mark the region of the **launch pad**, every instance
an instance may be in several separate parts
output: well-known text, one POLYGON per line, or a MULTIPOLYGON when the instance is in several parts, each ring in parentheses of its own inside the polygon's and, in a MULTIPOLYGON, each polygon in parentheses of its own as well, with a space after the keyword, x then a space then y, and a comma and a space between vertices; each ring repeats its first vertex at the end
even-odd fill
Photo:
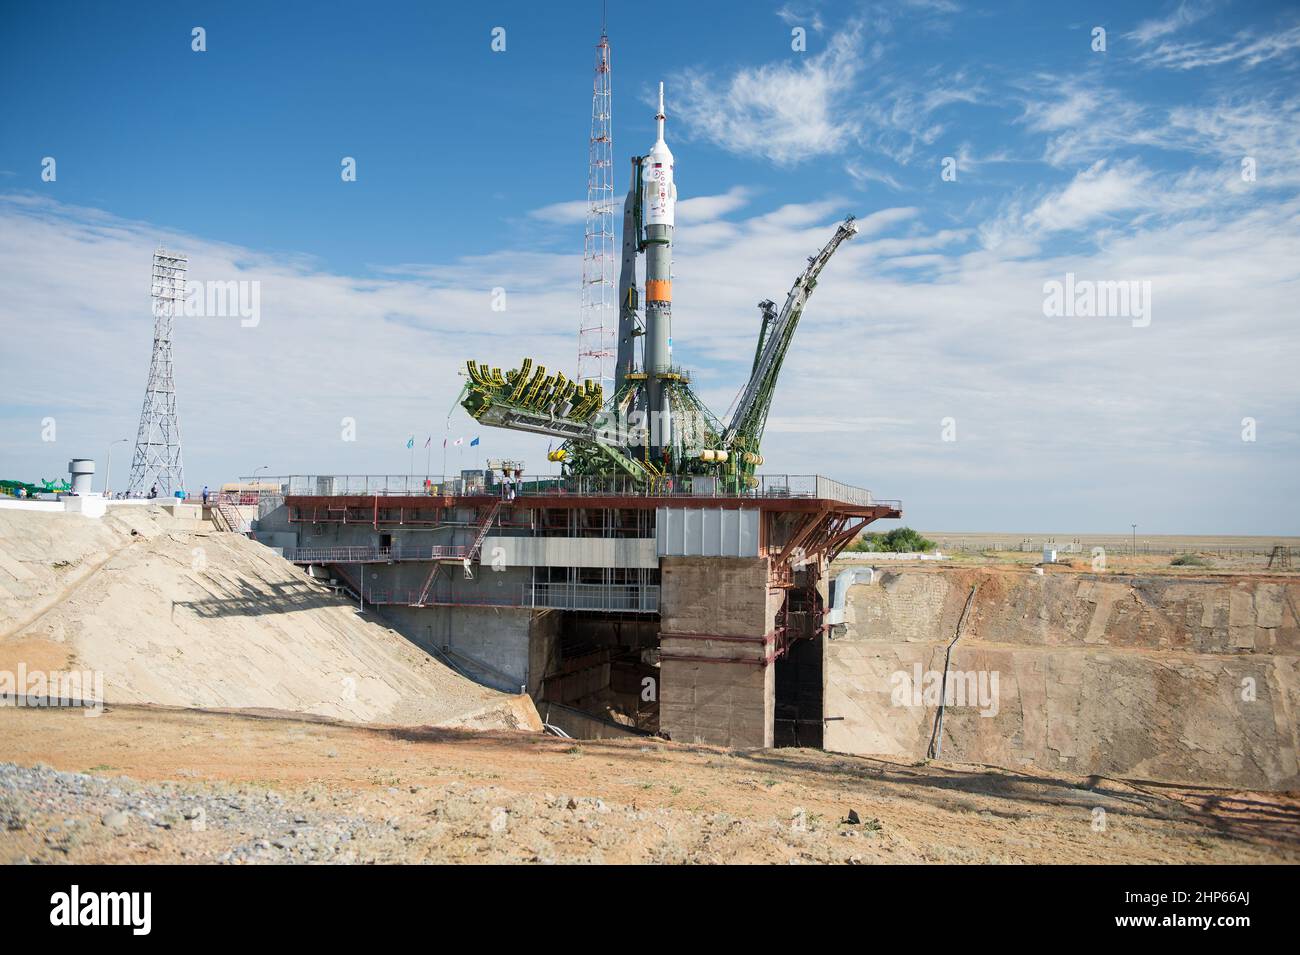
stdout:
POLYGON ((852 216, 843 221, 797 275, 781 308, 762 300, 750 374, 725 421, 711 412, 693 391, 690 373, 673 359, 673 255, 677 193, 674 157, 664 138, 666 116, 661 83, 654 142, 646 154, 635 156, 624 206, 615 342, 608 352, 601 303, 608 304, 612 250, 608 40, 602 35, 597 54, 578 371, 574 379, 526 357, 513 370, 470 359, 459 403, 479 423, 560 440, 548 459, 560 465, 560 475, 526 476, 519 465, 498 485, 494 466, 454 476, 301 475, 270 479, 282 493, 262 502, 258 537, 382 616, 410 639, 481 683, 531 695, 545 721, 576 738, 648 734, 731 746, 822 745, 824 717, 822 668, 831 599, 828 565, 871 521, 901 517, 901 505, 819 475, 764 474, 761 443, 781 370, 809 297, 838 247, 857 232, 852 216))
POLYGON ((257 536, 321 579, 330 580, 418 644, 489 686, 531 694, 544 718, 577 737, 659 733, 675 739, 737 746, 820 745, 822 724, 821 668, 831 596, 826 568, 841 548, 874 520, 901 516, 899 502, 877 500, 870 492, 814 475, 760 475, 746 494, 706 493, 689 481, 654 491, 624 476, 525 477, 506 488, 482 484, 472 475, 421 487, 417 477, 356 475, 299 475, 263 479, 282 488, 282 500, 265 500, 257 536))

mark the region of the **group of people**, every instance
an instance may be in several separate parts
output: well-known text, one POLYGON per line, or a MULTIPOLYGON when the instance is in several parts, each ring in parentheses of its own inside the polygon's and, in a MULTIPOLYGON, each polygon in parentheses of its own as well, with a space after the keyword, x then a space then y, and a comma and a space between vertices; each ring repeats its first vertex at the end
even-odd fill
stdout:
MULTIPOLYGON (((159 497, 159 489, 156 483, 150 487, 149 491, 142 495, 140 492, 130 492, 124 491, 108 494, 109 499, 121 500, 134 499, 144 499, 153 500, 159 497)), ((210 496, 209 487, 205 485, 202 490, 202 501, 205 506, 209 504, 210 496)), ((177 500, 186 501, 190 500, 191 492, 183 491, 174 495, 177 500)))
MULTIPOLYGON (((159 498, 159 488, 155 482, 144 495, 139 492, 123 491, 116 492, 106 491, 104 495, 108 500, 121 500, 144 499, 153 500, 159 498)), ((204 507, 209 504, 211 494, 209 487, 205 485, 202 490, 202 500, 204 507)), ((18 486, 13 495, 19 499, 26 499, 29 495, 25 487, 18 486)), ((192 497, 187 490, 174 495, 178 500, 187 501, 192 497)))

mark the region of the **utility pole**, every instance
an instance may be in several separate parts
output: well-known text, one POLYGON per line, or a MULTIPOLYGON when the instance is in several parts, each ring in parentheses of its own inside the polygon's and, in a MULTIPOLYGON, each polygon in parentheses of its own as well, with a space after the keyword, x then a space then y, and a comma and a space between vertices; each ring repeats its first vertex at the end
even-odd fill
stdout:
POLYGON ((123 438, 110 442, 107 451, 107 458, 105 472, 105 479, 103 495, 106 499, 110 497, 111 491, 111 486, 110 482, 111 476, 111 463, 113 446, 118 443, 123 443, 129 441, 129 438, 123 438))
POLYGON ((1136 523, 1131 524, 1133 536, 1132 539, 1132 553, 1135 557, 1137 553, 1136 544, 1136 523))

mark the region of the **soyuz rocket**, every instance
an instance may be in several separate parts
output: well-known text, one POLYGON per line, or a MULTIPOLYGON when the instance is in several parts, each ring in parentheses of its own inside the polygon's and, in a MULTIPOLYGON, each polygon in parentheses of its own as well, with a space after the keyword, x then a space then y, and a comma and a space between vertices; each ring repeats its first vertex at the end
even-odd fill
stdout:
POLYGON ((674 158, 664 139, 665 116, 662 83, 659 83, 659 108, 656 114, 657 138, 649 153, 641 159, 642 212, 645 229, 645 322, 644 367, 647 378, 647 409, 649 421, 653 421, 657 411, 659 421, 658 434, 651 428, 651 446, 664 448, 672 446, 672 430, 669 389, 664 386, 663 376, 669 373, 672 365, 672 248, 677 194, 674 179, 674 158))

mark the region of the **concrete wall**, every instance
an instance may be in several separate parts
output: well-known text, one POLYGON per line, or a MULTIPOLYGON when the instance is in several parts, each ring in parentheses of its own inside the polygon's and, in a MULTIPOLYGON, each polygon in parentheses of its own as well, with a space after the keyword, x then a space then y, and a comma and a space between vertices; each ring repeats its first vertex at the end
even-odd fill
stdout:
POLYGON ((489 535, 484 540, 482 551, 484 561, 502 563, 507 566, 539 567, 658 568, 654 538, 548 537, 532 537, 489 535))
POLYGON ((774 669, 769 660, 772 645, 765 638, 772 632, 780 595, 769 594, 767 558, 664 557, 661 562, 661 653, 660 726, 673 740, 739 747, 765 747, 773 744, 774 669))
POLYGON ((531 619, 527 689, 530 695, 536 700, 541 692, 543 679, 553 668, 559 656, 559 641, 562 623, 564 618, 562 612, 553 610, 536 611, 531 619))
POLYGON ((975 693, 945 711, 942 756, 946 759, 1083 774, 1101 774, 1246 787, 1297 788, 1297 713, 1300 709, 1300 581, 1275 578, 1120 576, 1009 571, 890 569, 875 583, 850 590, 845 625, 826 642, 826 749, 924 759, 935 721, 945 648, 952 639, 972 584, 979 586, 964 633, 952 652, 951 667, 975 693))
POLYGON ((381 617, 414 643, 426 649, 448 649, 492 669, 472 674, 483 682, 503 690, 509 688, 515 692, 530 683, 530 639, 532 611, 527 609, 464 607, 425 607, 386 606, 378 609, 381 617))

